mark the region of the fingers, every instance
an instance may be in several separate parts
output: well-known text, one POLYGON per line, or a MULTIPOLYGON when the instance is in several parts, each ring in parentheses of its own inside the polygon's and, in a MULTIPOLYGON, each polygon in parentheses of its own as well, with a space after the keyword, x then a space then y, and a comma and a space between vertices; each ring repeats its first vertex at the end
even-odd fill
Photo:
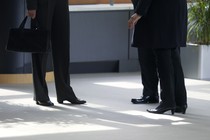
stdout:
POLYGON ((31 17, 32 19, 36 18, 36 10, 28 10, 27 16, 31 17))
POLYGON ((128 28, 130 29, 134 28, 135 25, 132 19, 129 19, 128 24, 128 28))
POLYGON ((128 21, 128 28, 130 29, 134 28, 134 27, 138 21, 141 17, 140 15, 139 17, 139 15, 135 13, 135 15, 134 13, 128 21))
POLYGON ((128 28, 130 29, 134 28, 134 27, 138 20, 136 20, 136 18, 132 16, 129 20, 128 23, 128 28))

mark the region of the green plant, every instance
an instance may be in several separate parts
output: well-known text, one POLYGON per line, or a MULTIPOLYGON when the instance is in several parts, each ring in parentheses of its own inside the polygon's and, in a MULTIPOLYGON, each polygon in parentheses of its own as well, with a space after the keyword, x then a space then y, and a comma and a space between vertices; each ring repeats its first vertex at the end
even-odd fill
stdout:
POLYGON ((210 43, 210 0, 191 0, 190 4, 189 2, 188 17, 188 34, 187 36, 188 42, 198 44, 204 45, 209 45, 210 43))

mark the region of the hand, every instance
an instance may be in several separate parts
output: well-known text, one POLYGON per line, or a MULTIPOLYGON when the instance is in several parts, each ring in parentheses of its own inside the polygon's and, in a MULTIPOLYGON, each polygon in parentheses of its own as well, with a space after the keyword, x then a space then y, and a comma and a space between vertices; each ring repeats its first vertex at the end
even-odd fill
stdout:
POLYGON ((31 17, 32 19, 36 18, 36 10, 28 10, 27 16, 31 17))
POLYGON ((130 29, 134 28, 134 27, 138 21, 141 17, 141 16, 135 13, 135 15, 134 13, 128 21, 128 28, 130 29))

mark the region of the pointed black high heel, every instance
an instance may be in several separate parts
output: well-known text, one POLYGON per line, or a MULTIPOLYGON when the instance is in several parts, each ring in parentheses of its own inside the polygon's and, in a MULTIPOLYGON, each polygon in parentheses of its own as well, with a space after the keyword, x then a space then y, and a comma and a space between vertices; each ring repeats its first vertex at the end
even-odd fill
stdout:
POLYGON ((59 100, 58 103, 63 104, 64 101, 67 101, 71 103, 72 104, 85 104, 87 102, 85 100, 81 100, 77 98, 78 99, 72 100, 65 99, 63 100, 59 100))
POLYGON ((171 114, 174 115, 175 109, 172 107, 168 107, 164 108, 152 109, 147 109, 147 110, 149 113, 162 114, 168 111, 171 111, 171 114))
POLYGON ((168 111, 171 111, 171 114, 174 115, 175 109, 175 107, 174 106, 170 106, 166 105, 162 102, 160 102, 160 105, 154 109, 147 109, 147 110, 149 113, 162 114, 168 111))
POLYGON ((178 113, 180 113, 185 114, 186 112, 187 106, 188 108, 187 103, 186 105, 180 106, 176 106, 175 112, 178 113))
POLYGON ((53 104, 50 100, 46 101, 36 101, 37 106, 38 105, 45 106, 54 106, 54 102, 53 104))

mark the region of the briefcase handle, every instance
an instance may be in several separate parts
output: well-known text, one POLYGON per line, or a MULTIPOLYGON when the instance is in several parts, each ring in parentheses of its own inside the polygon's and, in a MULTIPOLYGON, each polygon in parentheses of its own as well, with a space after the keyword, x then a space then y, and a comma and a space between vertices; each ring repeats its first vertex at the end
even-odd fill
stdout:
MULTIPOLYGON (((38 20, 37 22, 37 18, 33 19, 30 20, 32 20, 31 23, 31 29, 32 29, 36 30, 40 28, 39 25, 38 20)), ((19 27, 19 29, 24 29, 26 22, 28 18, 28 16, 26 16, 21 23, 19 27)))
POLYGON ((23 29, 25 26, 28 16, 27 15, 21 23, 19 27, 19 29, 23 29))

